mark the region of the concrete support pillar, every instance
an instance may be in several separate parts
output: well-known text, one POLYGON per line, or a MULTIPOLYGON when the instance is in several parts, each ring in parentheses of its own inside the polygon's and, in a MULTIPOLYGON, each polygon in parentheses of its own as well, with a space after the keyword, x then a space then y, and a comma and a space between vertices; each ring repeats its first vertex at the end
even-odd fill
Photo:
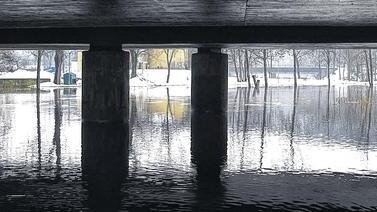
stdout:
POLYGON ((226 159, 227 137, 227 119, 226 115, 227 105, 227 84, 228 58, 226 54, 222 54, 219 49, 200 48, 198 52, 192 56, 192 89, 191 97, 192 101, 191 128, 191 143, 192 163, 196 166, 198 179, 202 182, 207 180, 214 182, 219 178, 219 174, 226 159))
POLYGON ((221 49, 211 48, 199 48, 197 53, 192 55, 192 76, 191 99, 192 112, 225 112, 227 109, 227 97, 228 75, 228 58, 227 54, 222 54, 221 49))
MULTIPOLYGON (((83 53, 83 83, 82 106, 82 166, 84 179, 88 181, 88 188, 90 195, 91 202, 101 204, 98 200, 107 196, 115 201, 119 192, 120 184, 123 174, 127 171, 128 165, 128 116, 129 82, 129 53, 122 51, 121 45, 108 47, 104 46, 99 47, 91 46, 90 50, 83 53)), ((106 209, 115 205, 118 203, 114 202, 109 205, 103 205, 106 209)))
POLYGON ((88 122, 86 121, 102 123, 119 122, 128 123, 128 107, 129 85, 129 53, 121 50, 121 45, 119 45, 119 49, 109 48, 110 49, 90 47, 92 49, 83 53, 83 80, 82 107, 83 121, 88 122))

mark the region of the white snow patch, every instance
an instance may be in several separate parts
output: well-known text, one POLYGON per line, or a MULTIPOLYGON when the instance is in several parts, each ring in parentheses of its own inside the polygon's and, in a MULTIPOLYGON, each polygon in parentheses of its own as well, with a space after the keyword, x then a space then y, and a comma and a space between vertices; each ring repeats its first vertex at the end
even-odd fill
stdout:
POLYGON ((168 72, 167 69, 147 69, 145 70, 138 70, 137 72, 137 76, 138 80, 137 81, 134 77, 130 82, 130 86, 147 86, 145 85, 152 86, 185 86, 190 85, 191 79, 191 71, 189 70, 182 70, 172 69, 170 73, 170 76, 169 83, 166 83, 167 77, 168 72))
MULTIPOLYGON (((36 79, 37 77, 37 72, 35 71, 29 71, 20 69, 14 72, 7 73, 2 75, 0 75, 0 79, 36 79)), ((54 77, 54 74, 45 71, 41 71, 40 74, 41 79, 48 79, 52 81, 54 77)))

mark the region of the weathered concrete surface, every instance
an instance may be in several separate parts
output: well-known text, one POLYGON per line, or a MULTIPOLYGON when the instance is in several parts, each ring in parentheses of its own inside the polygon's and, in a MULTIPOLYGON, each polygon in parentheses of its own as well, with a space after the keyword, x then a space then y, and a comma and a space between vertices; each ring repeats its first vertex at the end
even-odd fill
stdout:
POLYGON ((192 55, 192 75, 191 98, 191 106, 192 110, 191 117, 191 143, 192 161, 197 170, 197 179, 202 182, 208 181, 213 181, 219 178, 220 172, 226 160, 227 138, 227 119, 226 119, 228 84, 227 85, 228 73, 228 56, 221 53, 221 49, 211 48, 199 48, 197 53, 192 55))
POLYGON ((63 26, 67 27, 88 26, 164 26, 231 25, 235 26, 252 25, 368 25, 377 25, 377 4, 375 0, 258 0, 171 0, 167 1, 155 0, 58 0, 2 0, 0 4, 0 27, 52 27, 63 26))
POLYGON ((217 113, 226 112, 227 108, 228 70, 228 58, 227 54, 221 54, 219 49, 209 49, 203 48, 198 50, 198 53, 192 55, 192 68, 191 105, 193 113, 200 112, 204 112, 217 113))
POLYGON ((91 50, 83 53, 83 83, 82 106, 83 121, 86 122, 90 121, 102 123, 109 123, 113 122, 124 123, 128 123, 128 107, 129 85, 129 53, 121 50, 91 50))

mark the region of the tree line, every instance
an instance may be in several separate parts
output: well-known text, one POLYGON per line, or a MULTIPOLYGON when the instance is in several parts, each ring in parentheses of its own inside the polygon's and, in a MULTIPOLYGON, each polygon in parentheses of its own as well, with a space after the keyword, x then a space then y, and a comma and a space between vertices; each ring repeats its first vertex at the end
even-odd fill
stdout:
POLYGON ((55 67, 54 74, 55 72, 54 81, 55 84, 60 84, 61 75, 66 65, 70 70, 71 66, 71 57, 77 51, 71 50, 29 50, 25 51, 7 50, 0 50, 0 72, 13 72, 19 69, 27 69, 29 65, 36 67, 38 74, 37 78, 39 77, 39 73, 41 69, 42 60, 47 67, 55 67))
POLYGON ((223 51, 229 55, 229 63, 235 73, 238 82, 247 82, 251 87, 250 76, 257 73, 251 73, 252 68, 259 67, 263 67, 265 85, 268 86, 268 80, 271 76, 269 69, 273 68, 274 64, 285 57, 291 57, 293 62, 293 76, 295 85, 297 85, 297 79, 301 79, 301 65, 316 67, 318 71, 317 79, 322 79, 326 76, 330 85, 331 74, 335 74, 335 70, 339 70, 338 74, 339 80, 358 81, 368 82, 373 87, 373 81, 376 80, 377 52, 375 49, 267 49, 239 48, 230 48, 223 51))
MULTIPOLYGON (((331 76, 338 69, 338 80, 359 81, 368 82, 372 87, 374 79, 376 81, 377 51, 374 49, 277 49, 233 48, 223 49, 223 52, 229 54, 229 64, 234 71, 238 82, 247 82, 251 87, 251 80, 256 73, 252 73, 252 69, 256 67, 263 67, 263 76, 266 87, 268 85, 268 80, 271 76, 270 70, 276 63, 286 57, 291 57, 293 62, 293 72, 294 84, 297 85, 297 80, 301 78, 301 65, 314 67, 318 69, 317 79, 322 79, 327 77, 329 86, 331 76)), ((24 51, 23 55, 17 54, 15 50, 0 50, 0 72, 12 72, 25 67, 30 59, 36 61, 37 59, 37 51, 24 51)), ((41 50, 41 60, 51 68, 54 62, 55 68, 55 76, 54 83, 60 84, 60 77, 66 63, 70 69, 70 61, 71 54, 75 51, 55 50, 41 50)), ((170 82, 171 65, 174 57, 179 51, 183 51, 185 59, 184 65, 186 69, 191 69, 191 56, 194 51, 193 49, 187 49, 165 48, 161 52, 165 57, 167 68, 166 84, 170 82)), ((131 78, 136 78, 139 61, 141 56, 147 57, 150 53, 151 49, 129 49, 130 55, 131 78)), ((256 87, 256 81, 254 77, 254 84, 256 87)))

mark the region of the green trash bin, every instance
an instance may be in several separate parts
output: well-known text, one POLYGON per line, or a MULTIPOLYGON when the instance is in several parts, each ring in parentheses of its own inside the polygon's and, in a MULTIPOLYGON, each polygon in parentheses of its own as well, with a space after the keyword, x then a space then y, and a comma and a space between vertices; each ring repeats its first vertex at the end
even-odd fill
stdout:
POLYGON ((77 80, 77 78, 76 74, 72 73, 65 73, 63 76, 64 85, 75 85, 77 80))

